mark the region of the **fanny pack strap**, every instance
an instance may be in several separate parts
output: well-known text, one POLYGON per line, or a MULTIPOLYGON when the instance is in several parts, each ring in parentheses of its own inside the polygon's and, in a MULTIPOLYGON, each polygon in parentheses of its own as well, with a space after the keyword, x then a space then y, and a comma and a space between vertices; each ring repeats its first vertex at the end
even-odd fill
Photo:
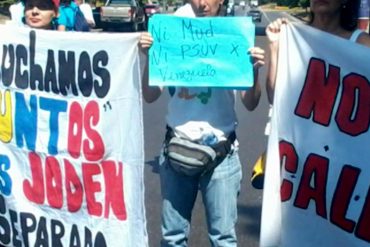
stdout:
POLYGON ((232 145, 235 142, 236 138, 236 134, 234 130, 228 137, 227 140, 219 142, 211 147, 216 151, 217 156, 225 156, 230 153, 232 145))
MULTIPOLYGON (((223 157, 230 153, 232 145, 235 142, 236 138, 236 134, 234 130, 228 137, 227 140, 221 141, 214 145, 210 146, 210 147, 214 149, 218 157, 223 157)), ((166 129, 165 142, 168 143, 171 138, 175 136, 173 129, 167 125, 166 124, 166 129)))

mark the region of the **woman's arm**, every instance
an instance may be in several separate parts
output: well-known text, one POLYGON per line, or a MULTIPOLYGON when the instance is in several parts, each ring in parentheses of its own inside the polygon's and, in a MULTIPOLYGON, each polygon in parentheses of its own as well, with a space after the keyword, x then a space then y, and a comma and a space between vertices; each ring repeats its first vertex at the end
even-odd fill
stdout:
POLYGON ((249 50, 249 52, 253 60, 254 83, 252 88, 249 89, 244 91, 241 91, 241 99, 244 105, 249 111, 253 111, 257 106, 259 102, 261 94, 261 90, 258 77, 258 69, 264 65, 266 63, 264 62, 265 56, 265 51, 262 49, 258 47, 254 47, 249 50))
POLYGON ((60 31, 67 31, 66 27, 67 25, 67 21, 65 13, 63 8, 59 8, 59 12, 57 22, 58 25, 57 30, 60 31))
POLYGON ((269 103, 271 104, 273 103, 274 95, 275 85, 277 70, 278 50, 278 43, 270 43, 268 46, 269 52, 267 65, 266 86, 267 95, 269 103))
POLYGON ((266 88, 267 94, 269 102, 271 105, 273 103, 276 79, 278 63, 279 38, 281 26, 288 23, 287 19, 283 18, 279 18, 273 22, 268 25, 266 29, 266 34, 268 38, 269 42, 268 47, 269 51, 268 58, 267 66, 266 88))
POLYGON ((146 61, 145 62, 143 70, 142 81, 142 91, 144 99, 147 103, 151 103, 158 99, 160 96, 163 90, 163 88, 156 86, 149 86, 149 67, 148 50, 151 46, 153 42, 153 39, 149 32, 143 32, 141 35, 139 43, 141 51, 142 51, 145 56, 146 61))

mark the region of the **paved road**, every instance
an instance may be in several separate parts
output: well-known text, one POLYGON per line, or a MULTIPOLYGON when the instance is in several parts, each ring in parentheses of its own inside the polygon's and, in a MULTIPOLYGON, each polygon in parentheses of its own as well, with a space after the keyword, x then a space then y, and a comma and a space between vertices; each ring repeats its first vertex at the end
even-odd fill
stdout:
MULTIPOLYGON (((242 105, 238 98, 236 106, 239 122, 239 127, 237 131, 238 139, 240 143, 240 155, 243 166, 243 178, 241 191, 238 200, 238 213, 237 234, 240 247, 254 247, 258 246, 259 238, 262 195, 262 191, 254 189, 249 182, 253 164, 259 155, 264 149, 267 140, 264 134, 265 125, 267 120, 268 109, 268 105, 265 91, 263 90, 262 98, 258 107, 254 112, 248 112, 242 105)), ((161 200, 157 161, 161 143, 164 137, 165 127, 165 119, 166 103, 168 98, 167 94, 163 94, 159 100, 151 104, 144 104, 145 151, 145 158, 146 162, 145 171, 146 204, 147 222, 150 246, 154 247, 159 246, 160 236, 160 216, 161 200)), ((194 247, 200 247, 209 246, 202 203, 200 197, 198 197, 193 213, 191 232, 189 242, 189 246, 194 247)), ((267 23, 282 15, 282 13, 274 12, 264 13, 262 22, 257 25, 257 29, 263 30, 267 23)), ((256 45, 261 47, 266 48, 266 36, 256 36, 256 45)), ((266 71, 262 67, 260 74, 262 88, 264 89, 264 82, 266 71)))

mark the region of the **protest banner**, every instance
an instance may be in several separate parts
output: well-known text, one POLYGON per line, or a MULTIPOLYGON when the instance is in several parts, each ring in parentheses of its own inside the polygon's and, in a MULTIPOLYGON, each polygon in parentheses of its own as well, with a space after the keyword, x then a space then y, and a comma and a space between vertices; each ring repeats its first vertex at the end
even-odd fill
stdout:
POLYGON ((0 111, 0 225, 1 231, 0 246, 74 246, 117 247, 148 246, 146 228, 144 202, 143 171, 144 160, 143 151, 143 136, 142 105, 140 93, 140 72, 137 46, 139 34, 104 34, 59 32, 0 26, 0 111))
POLYGON ((274 98, 271 133, 269 138, 263 200, 261 235, 260 243, 261 247, 272 246, 370 246, 370 170, 369 163, 370 157, 369 146, 370 134, 369 130, 370 116, 370 49, 366 47, 313 28, 303 24, 289 24, 283 26, 280 36, 278 71, 274 98))
POLYGON ((250 18, 242 17, 214 17, 192 18, 164 15, 155 15, 150 18, 148 28, 153 37, 154 41, 152 46, 149 51, 149 85, 168 86, 209 87, 221 87, 244 88, 253 86, 253 65, 249 54, 247 53, 248 49, 254 46, 255 32, 255 27, 250 18))

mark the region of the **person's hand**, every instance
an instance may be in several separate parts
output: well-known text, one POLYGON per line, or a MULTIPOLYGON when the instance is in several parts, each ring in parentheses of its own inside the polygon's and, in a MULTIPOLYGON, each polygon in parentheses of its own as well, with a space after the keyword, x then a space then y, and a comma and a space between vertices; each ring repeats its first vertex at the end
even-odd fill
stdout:
POLYGON ((266 34, 270 43, 274 43, 278 41, 281 29, 281 27, 283 24, 287 24, 289 22, 288 19, 284 18, 279 18, 269 24, 266 28, 266 34))
POLYGON ((265 65, 265 51, 259 47, 252 47, 254 48, 250 48, 248 51, 251 56, 253 60, 253 68, 256 69, 257 69, 265 65))
POLYGON ((140 48, 144 51, 146 51, 152 46, 153 40, 153 39, 150 33, 148 32, 142 32, 140 37, 139 44, 140 48))

